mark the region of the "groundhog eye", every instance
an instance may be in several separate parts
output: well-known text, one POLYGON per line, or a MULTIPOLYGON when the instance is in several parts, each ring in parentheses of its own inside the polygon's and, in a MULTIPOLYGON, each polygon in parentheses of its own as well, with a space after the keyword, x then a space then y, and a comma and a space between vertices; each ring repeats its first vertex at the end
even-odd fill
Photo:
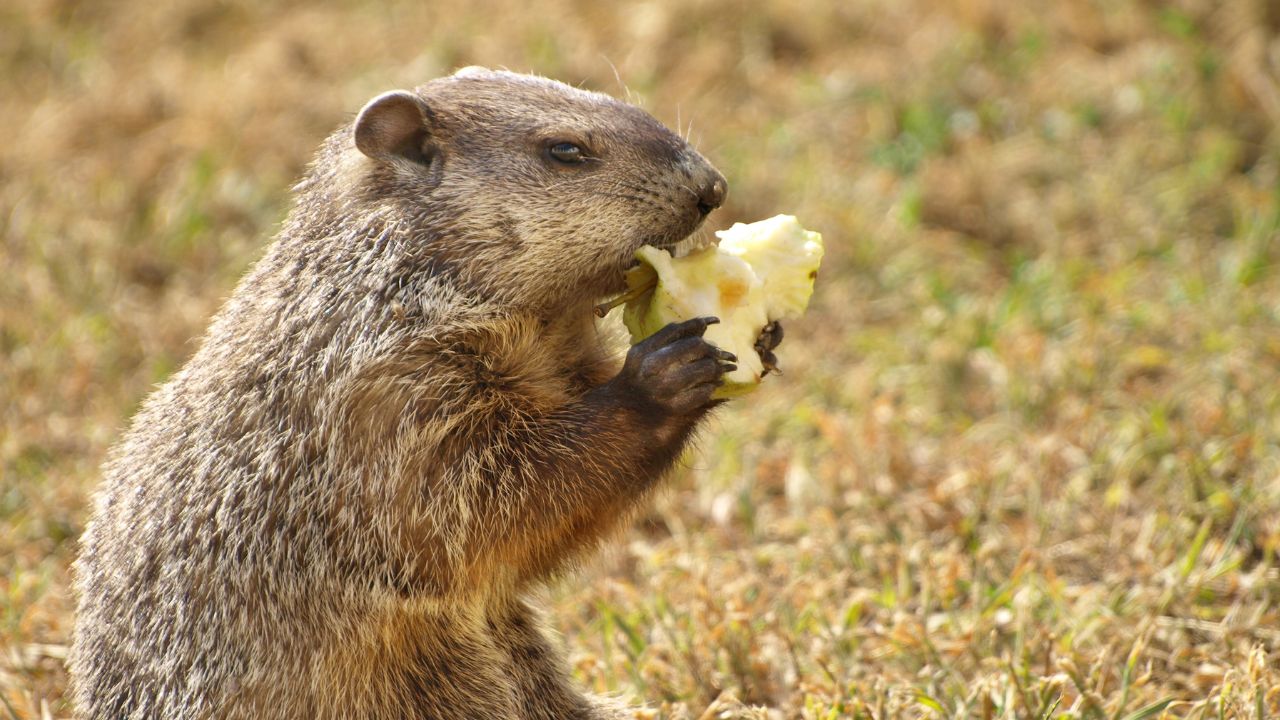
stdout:
POLYGON ((549 147, 548 152, 552 159, 565 164, 578 164, 583 162, 586 158, 586 154, 580 146, 567 142, 559 142, 549 147))

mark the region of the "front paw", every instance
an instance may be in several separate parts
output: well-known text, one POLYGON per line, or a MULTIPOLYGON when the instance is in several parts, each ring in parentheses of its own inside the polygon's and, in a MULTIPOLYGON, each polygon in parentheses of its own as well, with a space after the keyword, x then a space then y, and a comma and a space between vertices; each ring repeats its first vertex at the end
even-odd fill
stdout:
POLYGON ((772 350, 778 346, 783 338, 783 329, 779 321, 773 321, 762 329, 754 345, 755 350, 761 359, 764 370, 763 375, 772 372, 780 372, 777 366, 777 359, 772 350))
POLYGON ((708 325, 720 322, 716 317, 703 317, 668 325, 631 348, 618 379, 633 393, 672 414, 688 415, 712 404, 711 394, 721 383, 723 374, 735 370, 737 358, 731 353, 719 349, 701 338, 708 325))

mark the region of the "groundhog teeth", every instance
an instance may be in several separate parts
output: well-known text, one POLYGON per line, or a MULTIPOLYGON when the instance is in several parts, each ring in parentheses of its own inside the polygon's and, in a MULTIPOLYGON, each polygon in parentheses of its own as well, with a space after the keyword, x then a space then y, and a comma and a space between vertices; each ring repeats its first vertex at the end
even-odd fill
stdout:
POLYGON ((751 224, 738 223, 726 231, 717 232, 719 244, 693 250, 681 257, 652 246, 642 246, 636 255, 641 264, 626 273, 629 292, 597 308, 598 315, 625 301, 624 317, 633 345, 670 323, 703 316, 717 316, 722 322, 708 327, 703 337, 709 342, 738 356, 737 369, 725 375, 725 384, 716 391, 715 397, 732 397, 755 390, 762 378, 765 367, 754 346, 764 327, 771 322, 799 316, 807 306, 824 249, 819 233, 804 230, 794 216, 781 215, 751 224))
POLYGON ((717 240, 705 233, 700 232, 684 239, 674 245, 671 249, 670 255, 674 258, 681 258, 698 251, 703 250, 716 244, 717 240))

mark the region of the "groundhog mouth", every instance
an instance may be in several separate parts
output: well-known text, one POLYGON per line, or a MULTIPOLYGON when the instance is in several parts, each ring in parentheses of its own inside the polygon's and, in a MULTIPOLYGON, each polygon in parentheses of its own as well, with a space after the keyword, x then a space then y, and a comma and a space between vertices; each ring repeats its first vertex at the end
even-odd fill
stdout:
MULTIPOLYGON (((684 237, 674 240, 669 239, 647 240, 636 248, 647 246, 668 252, 674 258, 679 258, 718 244, 719 238, 712 233, 705 232, 700 229, 696 229, 684 237)), ((637 295, 637 289, 628 287, 627 274, 641 266, 641 261, 634 256, 622 269, 617 286, 604 296, 606 301, 592 308, 596 317, 603 319, 612 308, 622 304, 637 295)))
MULTIPOLYGON (((684 237, 673 240, 668 238, 646 241, 642 245, 648 245, 668 252, 674 257, 683 257, 695 251, 707 248, 718 243, 718 238, 712 233, 708 232, 700 226, 684 237)), ((634 267, 639 261, 629 263, 628 267, 634 267)))
POLYGON ((712 233, 706 231, 703 227, 699 226, 691 231, 685 236, 673 239, 669 236, 665 237, 650 237, 639 244, 631 254, 621 268, 621 272, 617 277, 617 286, 610 289, 609 295, 614 295, 625 290, 626 286, 623 278, 626 273, 640 266, 640 261, 634 257, 635 252, 645 245, 669 252, 674 257, 684 257, 692 252, 706 248, 718 243, 718 238, 712 233))

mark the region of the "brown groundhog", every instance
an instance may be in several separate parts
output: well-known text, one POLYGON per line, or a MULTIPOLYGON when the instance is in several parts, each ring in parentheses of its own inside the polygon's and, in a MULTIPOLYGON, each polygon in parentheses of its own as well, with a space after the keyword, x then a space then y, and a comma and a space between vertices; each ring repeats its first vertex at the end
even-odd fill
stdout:
POLYGON ((623 273, 641 244, 669 247, 689 235, 724 198, 726 180, 682 139, 634 106, 542 78, 472 68, 408 91, 382 94, 321 146, 281 232, 216 317, 193 358, 147 400, 109 460, 75 568, 79 605, 70 664, 74 702, 81 718, 612 718, 631 714, 570 688, 566 664, 525 595, 626 520, 675 459, 713 403, 710 394, 734 358, 700 339, 711 317, 671 325, 629 351, 621 368, 597 335, 592 303, 623 288, 623 273))

